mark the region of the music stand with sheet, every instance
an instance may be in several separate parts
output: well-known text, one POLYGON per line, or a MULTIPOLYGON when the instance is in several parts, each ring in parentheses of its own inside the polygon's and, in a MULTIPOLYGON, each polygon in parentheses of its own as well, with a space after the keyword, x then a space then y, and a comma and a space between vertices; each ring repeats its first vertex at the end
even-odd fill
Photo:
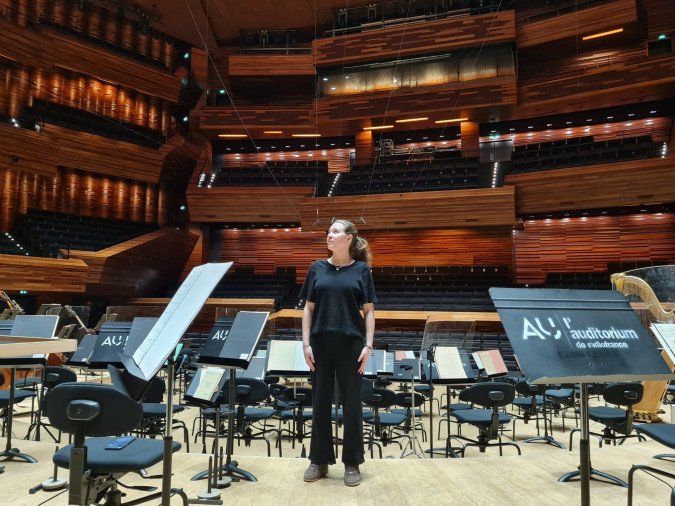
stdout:
MULTIPOLYGON (((6 449, 0 453, 0 458, 19 458, 31 463, 37 463, 36 459, 26 454, 21 453, 17 448, 13 448, 11 443, 13 416, 13 406, 14 402, 16 369, 22 367, 45 367, 47 356, 43 353, 29 355, 5 357, 0 360, 0 367, 8 367, 10 371, 10 380, 7 413, 7 440, 6 449)), ((18 341, 21 336, 29 337, 54 338, 59 317, 55 315, 50 316, 18 315, 13 322, 9 333, 9 337, 16 337, 18 341)))
POLYGON ((507 335, 520 364, 523 374, 536 384, 567 383, 579 383, 581 388, 580 400, 581 424, 580 458, 581 506, 590 506, 590 481, 592 472, 590 460, 588 402, 588 383, 600 382, 659 380, 669 380, 675 377, 657 350, 651 338, 622 294, 616 291, 599 290, 491 288, 490 293, 507 335))
MULTIPOLYGON (((237 462, 232 460, 233 447, 234 441, 235 416, 234 405, 236 401, 236 369, 247 369, 253 358, 254 352, 269 316, 268 312, 239 311, 234 319, 226 317, 218 319, 217 323, 202 351, 198 360, 198 364, 213 367, 218 367, 229 370, 228 423, 226 450, 226 461, 222 467, 223 474, 231 478, 233 474, 238 474, 250 481, 258 481, 252 474, 239 468, 237 462)), ((201 396, 203 400, 213 404, 224 383, 223 379, 215 391, 211 391, 213 381, 209 381, 208 397, 201 396)), ((216 439, 218 435, 220 417, 220 407, 216 405, 216 439)), ((192 480, 202 479, 208 475, 208 470, 197 474, 192 480)), ((218 463, 218 445, 214 445, 214 462, 218 463)), ((200 384, 200 378, 196 376, 192 383, 200 384)))

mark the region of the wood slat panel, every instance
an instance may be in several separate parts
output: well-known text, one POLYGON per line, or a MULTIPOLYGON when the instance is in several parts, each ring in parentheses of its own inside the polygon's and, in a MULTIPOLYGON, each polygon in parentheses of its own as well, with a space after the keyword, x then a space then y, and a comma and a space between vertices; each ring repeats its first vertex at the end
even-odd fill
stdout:
POLYGON ((297 208, 300 202, 307 199, 311 199, 313 188, 284 187, 283 191, 277 187, 267 188, 225 188, 221 187, 209 188, 198 188, 192 187, 187 190, 187 198, 191 220, 195 222, 221 222, 250 223, 281 222, 279 223, 299 222, 301 217, 297 208))
MULTIPOLYGON (((436 228, 459 227, 512 226, 515 222, 514 187, 505 188, 406 193, 351 196, 336 198, 313 198, 311 189, 299 188, 260 188, 190 188, 187 195, 191 219, 196 222, 277 223, 301 222, 303 230, 312 230, 317 219, 324 221, 339 215, 351 219, 365 218, 364 230, 395 227, 400 228, 436 228)), ((323 231, 323 224, 318 228, 323 231)))
POLYGON ((0 18, 0 29, 3 33, 3 43, 0 47, 0 55, 33 67, 46 69, 58 67, 101 79, 110 83, 126 86, 140 92, 155 96, 173 102, 177 102, 181 84, 180 78, 154 67, 94 45, 83 40, 72 37, 41 25, 38 31, 26 29, 0 18))
POLYGON ((54 149, 52 138, 29 130, 17 128, 4 124, 0 124, 0 136, 2 140, 0 144, 0 168, 10 168, 23 172, 28 172, 44 176, 51 177, 55 175, 60 159, 59 149, 54 149))
POLYGON ((291 130, 304 132, 315 130, 307 125, 313 125, 315 120, 314 112, 310 104, 302 106, 248 106, 226 107, 205 107, 201 109, 199 117, 199 129, 234 130, 238 133, 244 133, 243 124, 249 130, 255 128, 291 130))
POLYGON ((78 259, 60 259, 29 257, 25 257, 14 255, 0 255, 0 285, 3 290, 10 291, 28 290, 30 292, 63 292, 84 293, 86 288, 88 267, 86 263, 78 259))
POLYGON ((87 281, 87 292, 95 294, 101 293, 109 295, 117 290, 129 295, 143 296, 171 286, 180 275, 198 239, 195 234, 173 228, 165 228, 97 252, 70 251, 71 258, 80 259, 88 266, 87 281))
POLYGON ((518 25, 518 35, 517 42, 519 49, 569 37, 588 35, 621 27, 638 20, 636 0, 617 0, 612 2, 608 2, 598 6, 584 9, 580 12, 560 15, 555 17, 530 23, 523 23, 518 25))
POLYGON ((550 104, 552 113, 560 113, 560 103, 569 103, 569 110, 591 109, 608 105, 620 105, 637 101, 658 100, 671 97, 675 77, 675 55, 662 58, 651 58, 636 62, 624 62, 608 68, 588 69, 571 76, 552 78, 542 82, 518 87, 518 102, 523 105, 523 114, 528 114, 527 107, 539 108, 537 115, 549 114, 549 110, 541 110, 542 104, 550 104))
POLYGON ((675 214, 658 214, 538 220, 526 220, 524 230, 514 231, 515 249, 515 281, 520 284, 540 284, 545 281, 547 272, 605 272, 609 262, 652 261, 670 263, 675 263, 675 214))
POLYGON ((311 76, 316 74, 314 63, 314 55, 310 54, 266 54, 262 55, 229 55, 228 72, 230 76, 282 75, 287 76, 298 76, 302 75, 311 76))
POLYGON ((373 30, 341 36, 315 39, 312 45, 317 67, 349 63, 372 61, 382 61, 424 54, 435 54, 482 44, 497 44, 515 40, 515 23, 514 10, 475 16, 468 15, 448 18, 438 21, 413 24, 380 30, 373 30))
POLYGON ((311 230, 317 218, 325 222, 337 216, 354 219, 363 217, 367 223, 359 228, 366 230, 397 228, 454 228, 458 227, 511 226, 515 223, 514 187, 503 188, 444 191, 438 191, 352 196, 338 198, 320 198, 301 202, 300 207, 303 218, 302 224, 303 230, 311 230))
POLYGON ((673 156, 666 159, 661 158, 614 163, 513 175, 505 177, 505 184, 516 186, 516 214, 523 215, 544 212, 623 206, 632 206, 644 204, 671 202, 675 201, 675 181, 672 176, 673 168, 673 156))
MULTIPOLYGON (((357 222, 358 233, 368 240, 372 252, 374 266, 413 265, 512 265, 512 248, 511 227, 485 227, 478 229, 401 230, 393 223, 373 231, 357 222), (392 244, 405 246, 405 255, 401 255, 400 248, 392 248, 392 244)), ((311 263, 315 260, 329 256, 325 241, 325 231, 328 227, 327 222, 317 226, 319 230, 310 232, 295 229, 287 230, 223 230, 222 261, 234 261, 236 266, 254 267, 258 274, 273 274, 278 267, 295 267, 297 275, 296 282, 302 283, 311 263)))

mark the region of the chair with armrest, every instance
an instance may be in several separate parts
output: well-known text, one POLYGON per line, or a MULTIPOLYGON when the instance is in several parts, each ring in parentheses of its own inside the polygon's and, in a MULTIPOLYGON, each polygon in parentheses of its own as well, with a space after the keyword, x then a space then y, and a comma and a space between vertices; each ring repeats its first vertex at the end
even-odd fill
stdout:
MULTIPOLYGON (((604 426, 603 433, 588 432, 599 439, 599 447, 602 447, 602 443, 611 441, 615 446, 618 439, 620 445, 629 437, 637 437, 641 442, 645 439, 640 433, 632 434, 634 414, 632 406, 638 403, 642 400, 644 389, 642 383, 633 383, 619 382, 606 385, 602 394, 606 403, 614 406, 593 406, 588 408, 588 415, 589 419, 604 426), (626 410, 615 406, 626 406, 626 410)), ((570 452, 572 449, 572 436, 580 429, 574 429, 570 434, 570 452)))
POLYGON ((501 382, 476 383, 462 391, 459 396, 460 401, 470 403, 475 406, 482 406, 482 408, 476 408, 456 410, 452 414, 459 423, 472 425, 478 429, 478 437, 474 439, 461 435, 454 435, 449 438, 447 444, 450 445, 451 439, 457 439, 461 441, 467 441, 458 452, 464 457, 467 446, 477 446, 481 452, 485 452, 487 447, 498 446, 501 457, 503 446, 515 446, 520 456, 521 452, 519 446, 514 442, 502 442, 500 431, 502 426, 509 423, 512 418, 499 409, 512 403, 515 397, 515 388, 513 384, 501 382), (497 439, 497 443, 490 443, 493 439, 497 439))
MULTIPOLYGON (((635 426, 635 431, 639 434, 648 436, 667 447, 671 449, 675 449, 675 423, 666 424, 646 423, 635 426)), ((646 465, 633 465, 630 470, 628 476, 628 506, 632 506, 632 499, 634 487, 634 473, 639 470, 643 471, 647 474, 652 476, 655 474, 671 479, 675 479, 675 474, 664 469, 646 465)), ((670 501, 670 505, 675 506, 675 488, 669 485, 671 489, 670 501)), ((653 457, 657 459, 671 459, 675 456, 671 454, 661 454, 653 457)), ((663 480, 656 478, 665 483, 667 483, 663 480)))
POLYGON ((35 419, 28 429, 25 439, 30 439, 30 436, 34 429, 34 435, 35 441, 40 441, 40 428, 42 427, 55 442, 60 442, 60 431, 57 438, 49 429, 49 425, 42 419, 46 414, 48 400, 50 392, 57 386, 64 383, 77 382, 77 376, 75 372, 69 368, 58 366, 47 366, 44 370, 39 405, 35 419))
MULTIPOLYGON (((121 505, 122 494, 118 487, 120 477, 130 472, 139 472, 162 461, 164 454, 164 441, 140 438, 134 440, 127 446, 118 450, 106 450, 106 446, 113 442, 118 435, 132 431, 139 425, 143 413, 141 404, 113 386, 89 383, 69 383, 59 385, 52 390, 47 408, 47 415, 52 426, 58 430, 74 435, 74 442, 56 452, 52 461, 58 466, 69 470, 69 504, 88 505, 105 499, 107 505, 121 505)), ((132 501, 137 504, 162 497, 160 491, 132 501)), ((172 493, 180 495, 185 505, 189 503, 183 490, 172 489, 172 493)), ((180 450, 180 443, 173 442, 172 452, 180 450)), ((148 487, 136 487, 137 490, 149 491, 148 487)))
POLYGON ((368 398, 363 400, 363 404, 374 409, 374 417, 371 419, 364 418, 364 423, 371 426, 370 436, 368 442, 372 449, 372 444, 381 443, 384 447, 390 443, 396 443, 402 450, 402 445, 397 439, 404 437, 398 430, 403 431, 407 417, 405 413, 395 413, 387 411, 392 406, 396 404, 396 392, 385 388, 374 388, 372 395, 368 398))
MULTIPOLYGON (((142 399, 143 415, 141 424, 137 427, 135 432, 140 436, 147 436, 153 438, 164 434, 165 428, 167 405, 163 402, 166 391, 166 382, 161 378, 155 376, 151 381, 149 386, 142 399)), ((183 437, 187 452, 189 452, 189 436, 187 426, 183 420, 172 418, 172 430, 182 429, 183 437)), ((186 406, 179 404, 172 404, 172 414, 175 415, 184 411, 186 406)))

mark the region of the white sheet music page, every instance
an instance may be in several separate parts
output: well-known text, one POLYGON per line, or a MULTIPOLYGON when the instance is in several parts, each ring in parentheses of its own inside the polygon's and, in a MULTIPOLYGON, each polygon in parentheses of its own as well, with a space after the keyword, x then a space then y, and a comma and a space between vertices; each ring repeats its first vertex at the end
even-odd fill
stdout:
POLYGON ((136 350, 132 356, 133 360, 140 370, 132 373, 141 377, 147 381, 156 374, 172 352, 188 328, 203 306, 213 290, 231 266, 232 262, 225 263, 209 263, 194 268, 182 284, 146 338, 136 350))
POLYGON ((670 359, 675 363, 675 323, 653 323, 649 326, 670 359))

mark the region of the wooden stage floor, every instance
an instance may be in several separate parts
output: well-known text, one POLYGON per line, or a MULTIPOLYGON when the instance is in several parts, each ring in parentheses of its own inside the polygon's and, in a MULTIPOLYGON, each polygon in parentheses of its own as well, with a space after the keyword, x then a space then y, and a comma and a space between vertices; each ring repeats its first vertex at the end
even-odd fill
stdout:
MULTIPOLYGON (((573 451, 563 450, 545 443, 523 443, 524 439, 535 435, 535 424, 518 421, 515 430, 523 455, 517 456, 514 448, 506 447, 502 458, 494 447, 482 454, 475 448, 468 449, 465 459, 448 459, 437 456, 422 460, 412 456, 400 460, 401 450, 392 444, 384 448, 384 458, 371 459, 368 453, 362 469, 363 484, 355 488, 346 487, 342 482, 343 465, 331 466, 328 477, 315 483, 303 483, 302 476, 309 462, 301 456, 302 444, 292 448, 289 440, 283 440, 283 458, 266 456, 265 442, 254 441, 250 447, 235 445, 234 456, 241 468, 253 474, 258 482, 238 481, 222 491, 223 504, 250 505, 288 505, 292 504, 339 505, 493 505, 535 506, 580 504, 580 482, 559 483, 558 478, 579 466, 579 434, 575 434, 573 451)), ((34 464, 18 460, 4 461, 5 472, 0 475, 1 505, 67 505, 67 493, 40 491, 31 496, 27 490, 52 476, 51 456, 56 446, 43 431, 41 442, 23 440, 29 421, 26 411, 30 404, 24 403, 15 419, 15 435, 11 445, 39 460, 34 464)), ((669 451, 654 441, 639 442, 631 438, 622 446, 603 445, 600 450, 597 440, 591 436, 591 456, 593 467, 626 480, 631 464, 648 464, 675 472, 675 463, 653 460, 652 455, 669 451)), ((198 492, 206 488, 204 481, 191 481, 191 477, 208 467, 208 456, 201 454, 201 443, 195 444, 190 440, 191 454, 184 449, 174 455, 172 484, 185 490, 189 498, 196 498, 198 492)), ((668 504, 670 492, 666 484, 639 472, 636 476, 635 506, 668 504)), ((627 503, 627 489, 593 479, 591 485, 591 504, 613 506, 627 503)), ((570 419, 563 434, 559 417, 554 422, 554 437, 568 447, 570 419)), ((161 480, 144 480, 137 476, 126 475, 121 483, 161 486, 161 480)), ((197 409, 189 408, 181 416, 190 428, 197 409)), ((663 420, 670 421, 670 406, 664 406, 663 420)), ((149 470, 151 475, 161 473, 161 464, 149 470)), ((434 434, 438 428, 438 417, 434 415, 434 434)), ((435 447, 444 446, 435 436, 435 447)), ((429 427, 428 412, 422 419, 429 427)), ((173 435, 181 443, 180 430, 173 435)), ((174 497, 171 504, 180 504, 179 498, 174 497)), ((422 449, 429 449, 429 442, 423 442, 422 449)), ((65 470, 59 470, 59 476, 67 477, 65 470)), ((442 430, 443 439, 447 433, 445 423, 442 430)), ((129 498, 139 493, 128 490, 129 498)))

